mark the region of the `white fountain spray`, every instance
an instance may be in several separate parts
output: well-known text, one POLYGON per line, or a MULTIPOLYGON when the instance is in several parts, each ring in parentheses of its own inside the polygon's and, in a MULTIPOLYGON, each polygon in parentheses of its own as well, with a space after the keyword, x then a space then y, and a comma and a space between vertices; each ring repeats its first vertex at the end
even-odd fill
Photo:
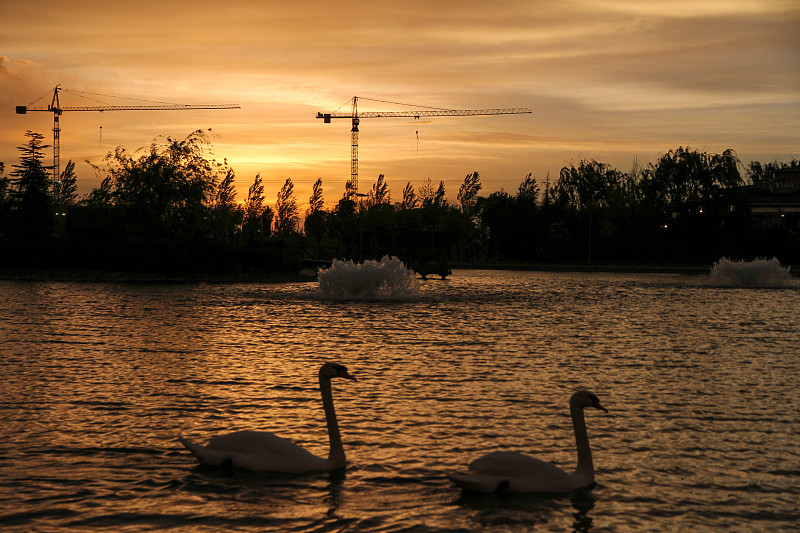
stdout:
POLYGON ((324 299, 347 300, 412 300, 420 298, 420 286, 415 272, 407 268, 403 262, 396 257, 384 256, 380 261, 368 260, 358 264, 350 260, 346 261, 334 260, 330 268, 319 270, 318 279, 319 286, 314 292, 315 296, 324 299))
POLYGON ((792 278, 789 267, 782 266, 777 258, 767 259, 757 259, 753 261, 735 261, 725 257, 718 260, 712 267, 709 275, 704 285, 722 287, 797 287, 797 283, 792 278))

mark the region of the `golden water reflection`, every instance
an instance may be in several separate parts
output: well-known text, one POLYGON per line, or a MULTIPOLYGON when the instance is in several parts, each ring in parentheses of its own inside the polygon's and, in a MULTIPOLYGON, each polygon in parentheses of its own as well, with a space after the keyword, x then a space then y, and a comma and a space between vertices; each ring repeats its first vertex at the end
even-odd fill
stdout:
POLYGON ((460 272, 449 281, 425 283, 418 302, 328 302, 314 299, 307 285, 149 285, 0 282, 3 379, 0 383, 5 437, 0 446, 0 497, 18 510, 15 519, 26 526, 122 529, 167 529, 187 521, 212 528, 274 530, 309 527, 325 530, 390 531, 415 524, 436 530, 489 528, 591 530, 724 528, 743 523, 776 530, 800 518, 790 498, 796 481, 797 373, 795 310, 800 308, 799 290, 737 290, 702 287, 678 277, 506 273, 460 272), (334 384, 334 396, 350 465, 345 474, 291 478, 220 472, 199 467, 174 440, 181 433, 202 441, 215 434, 242 429, 262 429, 293 439, 323 456, 328 445, 315 373, 324 359, 345 363, 360 381, 334 384), (515 449, 570 467, 576 459, 566 399, 577 386, 596 392, 611 412, 586 416, 599 479, 593 491, 555 499, 475 499, 462 494, 443 477, 490 450, 515 449), (42 507, 60 509, 64 517, 36 517, 42 507))

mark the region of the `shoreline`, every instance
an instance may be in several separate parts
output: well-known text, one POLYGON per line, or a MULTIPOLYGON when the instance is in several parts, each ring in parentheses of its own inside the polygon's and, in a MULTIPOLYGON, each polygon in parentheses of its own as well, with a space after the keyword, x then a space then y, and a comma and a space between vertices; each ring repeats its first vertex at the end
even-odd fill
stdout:
POLYGON ((454 269, 477 270, 475 269, 495 270, 542 271, 549 272, 585 272, 608 273, 661 273, 695 275, 709 273, 712 265, 636 265, 614 264, 546 264, 524 263, 453 263, 450 268, 454 269))
POLYGON ((0 281, 41 282, 107 283, 134 284, 184 284, 207 283, 215 284, 234 283, 281 283, 314 281, 312 278, 293 273, 217 273, 213 274, 179 273, 152 273, 109 271, 66 271, 44 270, 37 269, 29 271, 13 270, 0 270, 0 281))
MULTIPOLYGON (((170 284, 212 283, 289 283, 293 282, 306 283, 316 281, 314 277, 291 272, 273 273, 168 273, 80 270, 52 270, 36 269, 32 270, 10 269, 0 271, 0 281, 40 282, 113 283, 170 284)), ((594 265, 556 264, 500 263, 451 263, 452 270, 502 270, 560 272, 633 273, 662 273, 691 275, 708 274, 711 267, 698 265, 594 265)))
MULTIPOLYGON (((317 277, 305 275, 299 272, 271 272, 200 273, 136 272, 92 270, 0 269, 0 281, 102 283, 175 284, 208 283, 306 283, 315 281, 317 277)), ((710 274, 713 265, 637 264, 555 264, 500 262, 486 262, 474 263, 456 262, 449 265, 452 270, 540 271, 545 272, 671 274, 693 276, 710 274)), ((800 272, 796 271, 792 272, 791 265, 782 265, 788 268, 793 278, 800 277, 800 272)))

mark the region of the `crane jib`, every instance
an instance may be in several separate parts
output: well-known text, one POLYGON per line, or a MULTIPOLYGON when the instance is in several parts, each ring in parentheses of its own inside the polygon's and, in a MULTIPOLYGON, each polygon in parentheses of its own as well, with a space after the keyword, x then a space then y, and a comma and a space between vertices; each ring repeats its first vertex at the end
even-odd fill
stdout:
POLYGON ((16 114, 27 114, 28 111, 45 111, 59 113, 66 111, 97 111, 101 112, 106 111, 137 110, 191 110, 214 109, 240 109, 240 105, 234 104, 206 105, 183 105, 177 104, 173 105, 145 106, 82 106, 78 107, 72 106, 67 106, 59 108, 49 107, 38 107, 16 106, 16 114))
POLYGON ((495 109, 470 109, 436 110, 400 111, 374 112, 359 112, 354 115, 353 113, 324 113, 318 112, 317 117, 324 119, 324 123, 330 123, 332 118, 413 118, 418 119, 422 117, 453 116, 467 116, 490 115, 513 114, 528 114, 532 111, 527 108, 509 108, 503 109, 497 108, 495 109))

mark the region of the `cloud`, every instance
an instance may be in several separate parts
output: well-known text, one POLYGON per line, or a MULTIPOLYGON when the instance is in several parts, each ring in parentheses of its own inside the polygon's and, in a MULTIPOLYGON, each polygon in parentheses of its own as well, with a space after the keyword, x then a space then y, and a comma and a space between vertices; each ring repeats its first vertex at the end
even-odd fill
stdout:
MULTIPOLYGON (((102 125, 103 151, 119 143, 133 150, 160 135, 182 136, 198 128, 213 127, 222 133, 218 145, 237 166, 237 175, 248 182, 257 171, 278 181, 289 175, 300 180, 349 176, 349 123, 322 126, 315 112, 336 109, 354 95, 435 107, 462 108, 531 107, 535 113, 524 118, 437 120, 413 124, 391 121, 362 122, 361 166, 369 171, 418 175, 476 170, 488 174, 499 168, 497 153, 510 162, 501 167, 519 174, 518 165, 540 164, 554 170, 566 158, 615 156, 627 163, 634 152, 662 152, 690 141, 740 150, 796 147, 800 86, 799 4, 791 0, 667 0, 647 3, 640 0, 498 0, 493 2, 466 0, 383 2, 300 0, 294 2, 210 1, 71 2, 69 10, 54 0, 7 3, 0 43, 0 160, 11 161, 25 129, 50 130, 52 117, 14 116, 13 106, 30 103, 58 83, 68 89, 182 103, 240 103, 241 111, 173 114, 64 114, 61 157, 79 160, 100 154, 99 131, 102 125), (416 130, 420 130, 420 158, 416 158, 416 130), (486 168, 464 169, 475 162, 486 162, 486 168)), ((68 93, 63 94, 63 105, 78 105, 68 93)))
POLYGON ((5 56, 0 56, 0 77, 15 80, 21 80, 25 75, 27 69, 33 68, 39 66, 36 62, 30 60, 10 59, 5 56))
POLYGON ((9 59, 4 56, 0 56, 0 76, 6 77, 11 75, 11 71, 9 65, 9 59))

